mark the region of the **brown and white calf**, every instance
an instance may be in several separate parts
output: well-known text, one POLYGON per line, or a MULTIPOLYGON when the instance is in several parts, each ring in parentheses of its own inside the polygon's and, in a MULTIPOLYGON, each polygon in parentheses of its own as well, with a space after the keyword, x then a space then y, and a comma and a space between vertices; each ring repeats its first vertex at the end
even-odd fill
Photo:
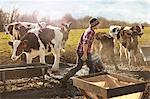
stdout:
POLYGON ((13 60, 17 60, 24 52, 26 55, 27 64, 28 63, 32 63, 32 59, 38 56, 40 57, 40 63, 44 63, 45 65, 45 56, 50 54, 52 52, 55 58, 54 63, 52 67, 52 71, 57 71, 59 70, 60 56, 60 50, 65 47, 64 46, 66 42, 68 39, 68 37, 70 29, 70 24, 63 24, 63 28, 55 28, 51 29, 48 25, 46 28, 40 29, 42 28, 37 28, 29 30, 21 39, 22 40, 14 40, 14 42, 9 42, 9 44, 13 46, 13 51, 11 59, 13 60))
POLYGON ((140 38, 143 34, 143 31, 144 27, 142 26, 143 27, 136 26, 132 26, 134 27, 126 27, 122 30, 120 32, 118 35, 118 39, 120 43, 120 60, 122 60, 122 56, 123 50, 124 48, 126 59, 128 59, 128 63, 130 66, 131 62, 131 57, 134 57, 134 61, 136 62, 136 56, 138 48, 138 35, 140 38))
POLYGON ((25 31, 36 28, 45 28, 47 24, 44 22, 36 23, 22 22, 15 22, 8 24, 4 25, 5 34, 9 34, 11 36, 12 40, 12 41, 17 40, 18 40, 24 35, 24 31, 25 31))
POLYGON ((115 66, 116 70, 118 70, 118 68, 115 60, 114 53, 114 44, 113 39, 115 39, 108 34, 106 33, 102 33, 98 32, 100 33, 96 33, 95 38, 93 44, 93 49, 94 53, 96 53, 100 54, 102 58, 107 59, 109 58, 113 63, 115 66))

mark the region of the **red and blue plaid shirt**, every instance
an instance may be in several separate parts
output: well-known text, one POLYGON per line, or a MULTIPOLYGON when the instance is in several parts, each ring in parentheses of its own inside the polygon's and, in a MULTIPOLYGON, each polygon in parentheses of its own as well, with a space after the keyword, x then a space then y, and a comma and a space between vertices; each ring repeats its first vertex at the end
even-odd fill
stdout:
POLYGON ((83 44, 88 44, 88 46, 87 53, 91 53, 91 49, 92 43, 94 39, 95 32, 94 31, 90 26, 87 30, 86 28, 86 31, 83 33, 77 48, 77 52, 79 53, 83 53, 83 44))

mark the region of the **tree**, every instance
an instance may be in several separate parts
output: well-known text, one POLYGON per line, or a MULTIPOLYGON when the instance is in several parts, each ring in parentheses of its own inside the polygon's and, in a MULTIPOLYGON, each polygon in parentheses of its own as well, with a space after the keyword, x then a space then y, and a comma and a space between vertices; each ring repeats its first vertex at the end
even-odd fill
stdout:
POLYGON ((78 22, 80 26, 80 28, 87 28, 89 25, 89 20, 93 17, 89 16, 85 16, 85 17, 80 18, 79 17, 78 22))
POLYGON ((4 25, 7 23, 8 23, 9 18, 8 13, 2 11, 4 10, 0 9, 0 31, 4 31, 3 26, 4 25))
POLYGON ((52 24, 52 23, 49 17, 44 17, 39 20, 42 22, 46 22, 48 24, 52 24))
POLYGON ((73 28, 77 28, 78 27, 78 23, 76 19, 71 16, 73 15, 69 14, 66 14, 61 18, 60 23, 67 23, 71 22, 72 23, 71 27, 73 28))
POLYGON ((10 15, 10 23, 17 21, 17 20, 19 16, 18 10, 20 10, 18 8, 14 8, 12 11, 12 13, 10 15))
POLYGON ((38 17, 37 19, 38 15, 38 13, 39 12, 35 11, 31 14, 26 14, 28 13, 23 14, 18 17, 17 21, 27 22, 31 22, 36 23, 38 22, 38 17))

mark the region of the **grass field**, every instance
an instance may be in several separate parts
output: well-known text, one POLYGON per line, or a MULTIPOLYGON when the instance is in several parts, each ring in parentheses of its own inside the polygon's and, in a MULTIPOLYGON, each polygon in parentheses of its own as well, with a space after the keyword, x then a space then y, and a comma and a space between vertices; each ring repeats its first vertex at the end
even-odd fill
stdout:
MULTIPOLYGON (((76 59, 76 48, 80 39, 81 36, 85 29, 73 29, 72 31, 71 29, 69 36, 69 40, 67 42, 65 47, 66 51, 66 52, 62 54, 63 59, 62 57, 62 59, 67 62, 72 62, 74 63, 76 59)), ((11 48, 8 44, 8 42, 10 39, 10 37, 9 36, 4 34, 5 33, 0 32, 0 62, 1 60, 0 64, 4 64, 5 62, 8 63, 12 60, 10 60, 11 52, 11 48)), ((139 39, 140 45, 150 45, 150 27, 145 27, 144 31, 144 35, 140 38, 139 39)), ((97 29, 96 32, 107 32, 110 30, 106 29, 97 29)))

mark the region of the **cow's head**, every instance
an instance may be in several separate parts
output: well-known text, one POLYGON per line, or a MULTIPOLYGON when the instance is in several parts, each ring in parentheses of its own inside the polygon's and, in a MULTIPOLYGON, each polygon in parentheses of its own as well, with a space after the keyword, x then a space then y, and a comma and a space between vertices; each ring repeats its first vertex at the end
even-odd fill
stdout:
POLYGON ((5 24, 4 26, 5 34, 9 34, 12 35, 13 30, 13 26, 15 25, 12 24, 5 24))
POLYGON ((124 27, 118 26, 110 26, 110 30, 109 33, 112 37, 116 39, 120 32, 124 27))
POLYGON ((99 32, 95 34, 95 39, 97 40, 101 40, 103 35, 107 34, 104 32, 99 32))
POLYGON ((69 32, 71 29, 71 24, 73 23, 69 22, 71 23, 62 23, 62 27, 63 25, 62 30, 65 31, 66 33, 70 33, 69 32))
POLYGON ((9 42, 9 45, 12 46, 13 50, 11 58, 13 61, 17 60, 22 54, 25 49, 27 48, 28 42, 27 40, 22 41, 20 40, 14 40, 14 42, 9 42))
POLYGON ((12 35, 12 39, 15 40, 19 39, 20 38, 19 35, 20 37, 19 33, 20 35, 19 30, 20 23, 18 22, 14 22, 9 24, 4 25, 5 33, 5 34, 9 34, 12 35))
POLYGON ((25 27, 25 26, 19 23, 15 25, 14 26, 15 30, 19 33, 19 37, 14 40, 20 40, 22 36, 23 37, 28 31, 29 30, 31 29, 30 26, 29 27, 25 27))
POLYGON ((141 24, 137 24, 139 25, 134 26, 129 30, 131 30, 135 33, 133 34, 137 33, 136 34, 141 37, 144 33, 144 26, 141 24))
POLYGON ((44 22, 41 22, 39 23, 38 24, 41 29, 47 28, 46 27, 48 24, 44 22))
POLYGON ((120 33, 120 37, 125 38, 131 38, 132 36, 133 31, 131 30, 121 30, 120 33))
POLYGON ((119 27, 116 27, 112 29, 112 33, 114 33, 116 35, 119 33, 120 29, 119 27))
POLYGON ((68 39, 69 33, 71 29, 71 24, 73 23, 66 23, 61 25, 64 27, 61 28, 62 34, 63 32, 63 37, 62 44, 61 44, 64 49, 65 44, 68 39))

